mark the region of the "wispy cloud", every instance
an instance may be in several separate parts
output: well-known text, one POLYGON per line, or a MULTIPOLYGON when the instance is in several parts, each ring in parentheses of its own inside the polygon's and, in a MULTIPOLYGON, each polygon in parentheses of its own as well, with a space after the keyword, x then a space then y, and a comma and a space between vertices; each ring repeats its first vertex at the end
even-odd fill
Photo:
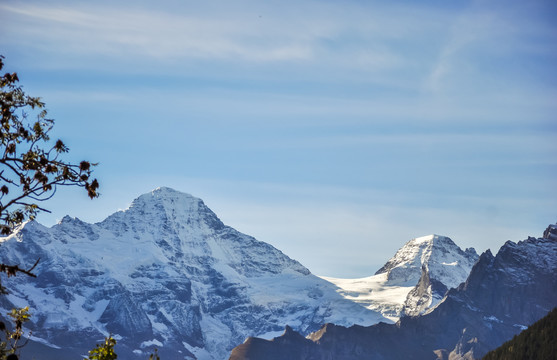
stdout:
MULTIPOLYGON (((147 8, 123 8, 113 4, 105 5, 54 6, 40 3, 1 5, 5 22, 25 23, 12 38, 25 42, 27 46, 42 46, 66 53, 102 54, 118 57, 135 55, 167 60, 194 59, 213 59, 261 62, 290 61, 327 61, 332 58, 363 68, 382 69, 399 65, 405 57, 388 44, 387 40, 397 39, 404 42, 406 36, 420 36, 433 30, 420 28, 414 14, 387 7, 388 15, 352 4, 335 5, 312 2, 300 4, 295 12, 278 4, 262 6, 255 2, 249 2, 241 11, 221 3, 224 9, 218 9, 218 3, 212 11, 192 3, 175 11, 147 8)), ((428 14, 430 18, 440 14, 428 14)))
POLYGON ((435 57, 424 83, 424 90, 438 94, 459 91, 467 96, 471 95, 470 91, 477 92, 482 86, 482 92, 489 91, 486 87, 500 86, 502 79, 498 78, 500 67, 504 68, 514 61, 518 62, 530 55, 539 55, 545 52, 547 56, 554 58, 555 53, 554 49, 536 47, 537 39, 549 36, 556 31, 543 23, 532 20, 538 18, 533 14, 543 9, 532 9, 533 6, 523 6, 523 3, 510 1, 503 6, 490 6, 490 2, 481 1, 471 1, 446 30, 446 38, 435 57))
POLYGON ((94 6, 87 6, 79 8, 54 8, 44 5, 26 5, 17 7, 4 5, 2 10, 26 24, 26 39, 36 45, 41 43, 51 45, 58 42, 59 50, 66 52, 105 54, 111 56, 128 56, 132 55, 166 59, 188 58, 247 59, 254 61, 269 61, 298 60, 310 57, 311 53, 303 38, 293 37, 291 33, 287 32, 273 36, 258 18, 253 18, 251 24, 244 23, 248 19, 202 18, 185 14, 174 14, 151 9, 143 11, 118 8, 101 8, 94 6))

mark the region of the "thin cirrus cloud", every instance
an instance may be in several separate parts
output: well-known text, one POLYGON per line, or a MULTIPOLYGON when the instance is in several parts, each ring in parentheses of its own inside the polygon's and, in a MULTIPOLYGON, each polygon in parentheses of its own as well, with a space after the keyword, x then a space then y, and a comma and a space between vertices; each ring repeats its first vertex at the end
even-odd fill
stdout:
MULTIPOLYGON (((471 7, 458 16, 444 9, 373 4, 366 7, 353 2, 340 4, 302 3, 295 12, 275 4, 260 5, 254 2, 246 2, 241 10, 229 6, 221 10, 191 3, 174 11, 143 7, 124 8, 109 4, 82 5, 71 7, 30 3, 16 6, 12 3, 1 5, 4 22, 25 24, 5 39, 52 52, 59 52, 72 58, 81 54, 94 54, 97 61, 100 53, 111 58, 122 68, 131 70, 144 62, 144 57, 165 63, 173 63, 174 71, 183 60, 208 59, 222 61, 263 63, 272 62, 300 62, 320 69, 324 66, 334 66, 338 73, 354 71, 371 73, 387 70, 393 83, 397 77, 392 71, 404 71, 399 77, 416 82, 415 89, 422 81, 424 90, 446 90, 449 76, 459 72, 465 77, 470 70, 466 60, 481 52, 513 47, 513 37, 520 34, 535 36, 546 29, 537 25, 519 30, 511 25, 518 20, 517 15, 508 11, 501 13, 471 7)), ((63 67, 69 64, 57 60, 58 66, 63 67)), ((16 26, 7 25, 4 29, 8 32, 16 26)), ((381 74, 374 74, 379 78, 386 77, 381 74)))
MULTIPOLYGON (((257 71, 241 73, 243 77, 258 77, 275 78, 285 75, 334 83, 348 78, 363 84, 406 91, 406 95, 396 94, 396 100, 379 95, 366 100, 354 107, 340 106, 344 110, 362 112, 363 116, 396 114, 431 119, 461 116, 477 120, 478 114, 494 108, 479 100, 477 89, 482 88, 481 98, 501 97, 501 85, 505 86, 503 102, 507 102, 509 89, 518 91, 517 101, 527 102, 518 89, 528 88, 528 84, 510 81, 496 71, 485 72, 483 64, 470 60, 479 54, 483 56, 503 51, 512 56, 524 49, 525 39, 545 31, 542 25, 522 30, 511 26, 516 16, 511 12, 480 11, 473 7, 457 17, 449 11, 414 7, 406 8, 374 4, 363 11, 362 5, 349 4, 345 6, 308 2, 297 12, 283 10, 278 5, 256 6, 249 11, 226 8, 220 11, 192 6, 176 12, 145 8, 129 9, 112 5, 65 7, 46 6, 39 3, 1 6, 5 22, 20 22, 19 32, 5 38, 32 47, 40 47, 44 54, 64 55, 53 57, 43 56, 39 65, 64 68, 90 67, 92 62, 100 62, 98 66, 113 67, 123 71, 133 71, 149 60, 157 62, 154 72, 182 72, 187 63, 202 60, 243 64, 293 63, 297 65, 278 75, 257 71), (516 34, 523 41, 518 45, 516 34)), ((222 75, 223 69, 215 65, 195 67, 197 71, 222 75)), ((309 108, 322 100, 305 97, 309 108)), ((544 97, 543 93, 533 94, 534 101, 544 97)), ((324 99, 323 110, 328 107, 329 100, 324 99)), ((296 110, 304 111, 304 105, 300 103, 296 110)), ((234 76, 234 72, 226 71, 226 76, 234 76)), ((516 111, 508 111, 511 118, 516 111)))
MULTIPOLYGON (((22 22, 26 25, 16 37, 34 46, 53 46, 52 50, 73 53, 103 54, 115 57, 127 57, 132 54, 160 59, 207 59, 260 62, 289 61, 323 61, 332 58, 341 63, 348 63, 367 70, 381 69, 403 63, 403 56, 388 44, 388 40, 397 39, 402 41, 413 32, 413 37, 420 36, 422 42, 437 26, 423 27, 423 21, 416 22, 416 14, 386 8, 397 21, 387 20, 390 16, 378 16, 382 11, 372 11, 362 15, 358 6, 323 5, 310 2, 296 12, 282 10, 278 4, 271 6, 258 6, 251 4, 257 9, 250 11, 241 11, 232 9, 230 13, 216 10, 211 12, 194 5, 177 13, 147 8, 132 10, 112 5, 83 6, 70 8, 43 5, 39 3, 22 5, 5 5, 1 7, 7 21, 22 22)), ((432 13, 429 18, 440 18, 440 14, 432 13)))
MULTIPOLYGON (((546 72, 545 76, 555 78, 554 62, 556 53, 554 47, 540 46, 550 40, 555 32, 551 22, 545 19, 546 13, 550 11, 551 6, 542 2, 534 4, 526 4, 512 1, 500 6, 490 6, 489 2, 474 1, 466 10, 462 11, 446 29, 446 36, 436 55, 433 59, 431 68, 424 82, 423 90, 437 94, 456 93, 466 96, 470 96, 479 92, 497 91, 505 96, 510 87, 511 91, 518 87, 523 88, 539 88, 540 84, 538 73, 546 72)), ((538 96, 532 96, 533 100, 538 96)))
POLYGON ((80 9, 54 8, 38 5, 29 5, 21 7, 3 6, 3 10, 17 20, 26 22, 28 26, 23 31, 27 39, 34 44, 41 43, 37 37, 47 43, 60 46, 63 51, 81 53, 103 53, 110 56, 127 57, 132 54, 160 59, 201 58, 211 58, 224 60, 235 59, 255 61, 274 61, 297 60, 309 58, 311 54, 307 36, 298 36, 292 31, 274 32, 271 26, 261 26, 242 23, 242 19, 214 18, 200 18, 186 14, 178 15, 147 9, 141 11, 118 8, 101 8, 92 6, 80 9))

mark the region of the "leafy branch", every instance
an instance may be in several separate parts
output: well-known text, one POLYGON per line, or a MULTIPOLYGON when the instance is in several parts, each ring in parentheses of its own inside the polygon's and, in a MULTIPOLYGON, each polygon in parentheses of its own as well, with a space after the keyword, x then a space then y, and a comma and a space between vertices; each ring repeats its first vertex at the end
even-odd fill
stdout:
MULTIPOLYGON (((61 140, 51 141, 49 134, 54 125, 54 120, 48 118, 44 103, 40 98, 26 95, 19 84, 19 79, 17 73, 6 73, 0 76, 0 236, 7 236, 11 234, 27 220, 33 220, 39 212, 50 212, 41 203, 53 197, 59 186, 75 186, 84 188, 91 199, 98 197, 99 182, 92 178, 93 168, 98 164, 85 161, 74 163, 64 160, 62 156, 70 150, 61 140)), ((22 309, 13 309, 8 315, 16 325, 12 330, 8 330, 5 323, 0 321, 0 330, 5 332, 6 340, 0 343, 0 360, 18 359, 17 351, 27 343, 19 343, 23 333, 23 323, 30 320, 27 307, 22 309)), ((37 277, 33 272, 41 259, 37 260, 28 270, 17 265, 0 264, 0 273, 6 273, 8 277, 24 274, 31 277, 37 277)), ((4 66, 4 57, 0 55, 0 71, 4 66)), ((0 284, 0 294, 8 291, 0 284)))
MULTIPOLYGON (((28 96, 18 84, 19 79, 16 73, 5 73, 0 79, 0 108, 1 112, 0 125, 0 235, 10 235, 15 228, 27 220, 33 220, 40 211, 50 212, 38 204, 53 197, 58 186, 76 186, 85 188, 90 198, 98 197, 99 182, 91 178, 93 167, 98 164, 85 161, 75 164, 62 159, 61 155, 68 152, 69 148, 59 139, 50 145, 50 134, 55 121, 48 118, 44 103, 40 98, 28 96), (31 118, 30 112, 34 112, 34 119, 31 118)), ((3 57, 0 55, 0 71, 3 67, 3 57)))

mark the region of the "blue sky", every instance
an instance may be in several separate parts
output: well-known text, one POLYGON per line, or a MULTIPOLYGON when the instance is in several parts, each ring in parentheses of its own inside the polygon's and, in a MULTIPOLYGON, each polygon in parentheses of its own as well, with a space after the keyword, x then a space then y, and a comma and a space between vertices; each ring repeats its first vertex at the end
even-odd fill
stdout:
POLYGON ((355 277, 371 275, 408 239, 432 233, 449 236, 462 247, 497 250, 506 240, 520 240, 529 235, 539 236, 547 224, 557 222, 557 20, 557 5, 552 1, 381 2, 377 1, 158 1, 83 2, 75 1, 0 1, 0 53, 4 55, 7 71, 17 71, 28 94, 42 97, 56 123, 54 135, 66 141, 75 160, 88 159, 100 162, 96 173, 101 182, 102 198, 92 201, 75 189, 62 189, 49 204, 53 212, 38 219, 49 226, 66 214, 93 222, 127 206, 134 198, 159 186, 169 186, 202 198, 225 223, 272 244, 322 276, 355 277))

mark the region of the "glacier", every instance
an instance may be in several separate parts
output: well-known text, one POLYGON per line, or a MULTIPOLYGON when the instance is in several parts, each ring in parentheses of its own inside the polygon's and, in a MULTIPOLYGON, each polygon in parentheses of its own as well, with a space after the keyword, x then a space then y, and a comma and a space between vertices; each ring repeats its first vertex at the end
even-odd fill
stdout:
POLYGON ((101 222, 92 224, 67 216, 51 228, 30 221, 8 237, 1 239, 0 254, 4 263, 28 265, 41 258, 36 270, 37 278, 13 277, 2 282, 11 292, 0 299, 0 310, 3 314, 13 307, 30 306, 32 315, 32 339, 24 355, 48 360, 81 356, 110 334, 118 341, 116 348, 120 360, 144 359, 157 347, 162 358, 218 360, 227 358, 231 349, 249 337, 274 338, 287 328, 307 335, 327 323, 368 326, 381 322, 394 323, 400 316, 423 312, 435 305, 448 289, 464 281, 477 255, 471 248, 463 251, 448 238, 434 235, 413 239, 404 246, 373 277, 356 280, 318 277, 297 261, 290 258, 274 247, 227 226, 197 197, 164 187, 140 196, 125 210, 114 213, 101 222))
POLYGON ((387 320, 379 313, 368 309, 341 296, 334 285, 310 273, 308 269, 270 245, 228 227, 198 198, 167 188, 160 188, 136 198, 128 209, 114 213, 102 222, 91 224, 67 216, 51 229, 31 221, 9 237, 3 239, 0 253, 5 263, 29 264, 41 258, 36 270, 37 278, 13 277, 3 283, 11 291, 0 303, 4 313, 14 306, 31 306, 34 321, 30 326, 35 339, 52 349, 59 348, 82 355, 104 336, 111 334, 118 340, 119 359, 142 359, 156 347, 162 357, 173 358, 178 354, 184 358, 224 359, 232 348, 249 336, 274 337, 288 325, 301 332, 308 333, 317 329, 324 323, 331 322, 347 325, 358 324, 371 324, 387 320))
POLYGON ((469 248, 464 251, 459 247, 448 237, 433 234, 412 239, 402 246, 388 262, 372 276, 359 279, 343 279, 327 277, 322 278, 338 286, 338 292, 346 298, 361 304, 367 308, 379 312, 394 323, 402 316, 407 315, 415 316, 423 313, 434 307, 441 301, 448 289, 455 288, 461 283, 465 281, 473 266, 479 257, 473 248, 469 248))
POLYGON ((410 359, 465 360, 480 359, 489 351, 499 346, 557 307, 557 225, 549 225, 541 239, 532 237, 516 243, 508 240, 494 256, 489 249, 483 253, 475 263, 465 282, 449 290, 438 304, 418 316, 404 316, 395 324, 380 323, 369 327, 357 326, 345 327, 327 323, 320 330, 305 337, 291 330, 272 340, 250 338, 231 352, 230 360, 264 359, 269 360, 291 360, 330 359, 356 360, 373 359, 410 359))

